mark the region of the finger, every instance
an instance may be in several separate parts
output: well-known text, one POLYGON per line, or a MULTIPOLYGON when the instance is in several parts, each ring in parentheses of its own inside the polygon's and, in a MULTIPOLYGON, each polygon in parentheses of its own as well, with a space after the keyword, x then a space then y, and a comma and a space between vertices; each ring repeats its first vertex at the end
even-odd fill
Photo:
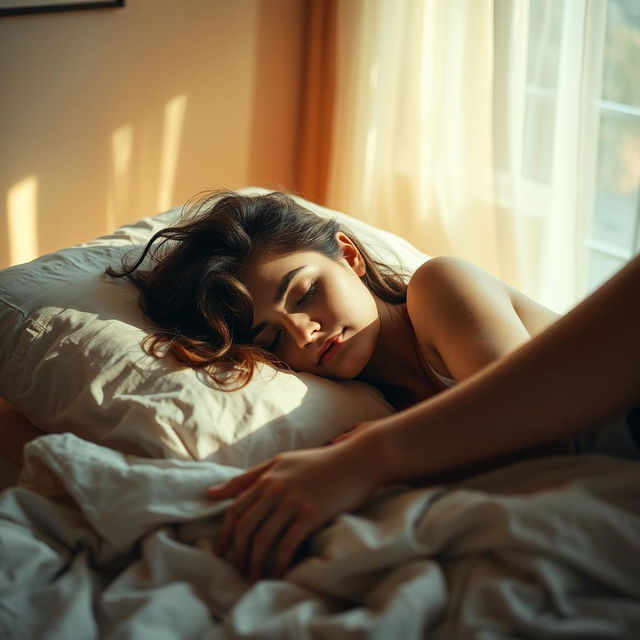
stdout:
POLYGON ((263 573, 263 568, 266 556, 269 550, 272 546, 275 540, 282 531, 295 517, 295 513, 280 508, 278 511, 272 513, 268 519, 263 523, 253 540, 249 570, 250 579, 253 581, 257 580, 263 573))
POLYGON ((244 490, 256 481, 258 477, 274 464, 275 460, 271 460, 230 479, 223 483, 211 486, 207 488, 207 495, 215 499, 221 499, 234 496, 244 490))
POLYGON ((221 556, 225 555, 231 538, 233 534, 236 522, 259 496, 259 492, 253 490, 250 490, 240 495, 227 509, 220 529, 218 533, 215 548, 216 553, 221 556))
POLYGON ((247 563, 247 550, 250 541, 254 533, 265 519, 274 511, 277 506, 277 497, 264 493, 248 507, 240 518, 236 521, 235 528, 235 534, 233 538, 234 548, 234 556, 236 564, 240 570, 244 574, 247 563))
POLYGON ((273 572, 274 578, 282 578, 288 569, 292 559, 297 549, 304 540, 313 530, 313 526, 306 520, 299 517, 291 524, 279 545, 273 572))

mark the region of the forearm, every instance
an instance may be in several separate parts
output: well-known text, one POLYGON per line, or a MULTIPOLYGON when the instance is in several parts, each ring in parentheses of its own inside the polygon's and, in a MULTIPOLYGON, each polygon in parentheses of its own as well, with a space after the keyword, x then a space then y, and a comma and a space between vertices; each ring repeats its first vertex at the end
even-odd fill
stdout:
POLYGON ((384 482, 408 480, 427 476, 480 460, 558 440, 622 412, 640 401, 640 259, 636 258, 618 275, 556 323, 514 352, 495 362, 450 390, 381 421, 369 430, 367 436, 373 449, 381 452, 381 473, 384 482))

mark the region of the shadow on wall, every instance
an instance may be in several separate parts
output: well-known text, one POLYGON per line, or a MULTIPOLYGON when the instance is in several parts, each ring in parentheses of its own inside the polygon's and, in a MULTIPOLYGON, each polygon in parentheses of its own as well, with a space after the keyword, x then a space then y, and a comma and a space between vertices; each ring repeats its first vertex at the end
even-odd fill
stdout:
POLYGON ((169 208, 204 190, 258 184, 272 188, 295 189, 295 172, 301 96, 301 78, 304 48, 304 4, 293 0, 252 0, 240 3, 212 3, 207 0, 157 0, 153 3, 129 2, 124 10, 87 11, 5 18, 0 21, 0 58, 21 62, 0 68, 0 82, 7 89, 0 104, 0 136, 4 147, 0 159, 0 267, 32 259, 38 255, 109 232, 116 226, 169 208))

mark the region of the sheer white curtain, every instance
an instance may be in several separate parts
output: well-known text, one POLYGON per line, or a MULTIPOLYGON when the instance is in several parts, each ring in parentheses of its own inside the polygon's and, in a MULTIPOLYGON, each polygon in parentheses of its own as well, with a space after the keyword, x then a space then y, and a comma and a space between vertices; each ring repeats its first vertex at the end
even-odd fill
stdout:
POLYGON ((593 177, 597 139, 597 105, 605 19, 603 2, 583 0, 342 0, 338 3, 337 80, 332 147, 326 203, 405 236, 431 255, 457 255, 480 265, 550 307, 563 312, 583 294, 583 259, 582 238, 593 198, 593 177))

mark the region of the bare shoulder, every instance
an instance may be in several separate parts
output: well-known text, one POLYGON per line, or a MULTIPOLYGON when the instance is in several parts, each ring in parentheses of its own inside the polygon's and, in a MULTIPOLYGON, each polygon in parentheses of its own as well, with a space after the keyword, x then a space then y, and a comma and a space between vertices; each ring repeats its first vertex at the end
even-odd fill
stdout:
POLYGON ((434 257, 423 264, 415 271, 410 281, 407 293, 408 300, 426 296, 432 301, 434 296, 457 299, 457 307, 469 305, 482 307, 495 304, 501 306, 506 304, 513 309, 531 336, 535 335, 558 319, 559 315, 524 294, 520 291, 466 260, 449 256, 434 257))
POLYGON ((504 301, 511 298, 509 287, 499 280, 470 262, 459 258, 449 256, 433 257, 420 266, 414 273, 409 283, 407 295, 412 298, 429 295, 463 296, 471 300, 488 296, 493 298, 497 296, 504 301))
POLYGON ((422 286, 426 284, 440 285, 455 282, 459 284, 465 282, 485 283, 489 281, 501 282, 492 276, 472 263, 457 257, 449 256, 438 256, 430 259, 423 263, 414 273, 410 281, 417 282, 422 286))
POLYGON ((443 325, 459 331, 465 327, 472 318, 481 323, 484 317, 496 308, 511 307, 511 298, 509 290, 502 282, 468 261, 453 257, 444 256, 433 258, 422 264, 414 273, 407 288, 407 308, 411 317, 437 331, 443 325))
POLYGON ((556 316, 499 279, 469 262, 458 258, 445 256, 433 258, 419 267, 410 280, 407 291, 407 310, 425 357, 432 353, 439 356, 456 379, 462 379, 498 357, 505 354, 554 321, 556 316))

